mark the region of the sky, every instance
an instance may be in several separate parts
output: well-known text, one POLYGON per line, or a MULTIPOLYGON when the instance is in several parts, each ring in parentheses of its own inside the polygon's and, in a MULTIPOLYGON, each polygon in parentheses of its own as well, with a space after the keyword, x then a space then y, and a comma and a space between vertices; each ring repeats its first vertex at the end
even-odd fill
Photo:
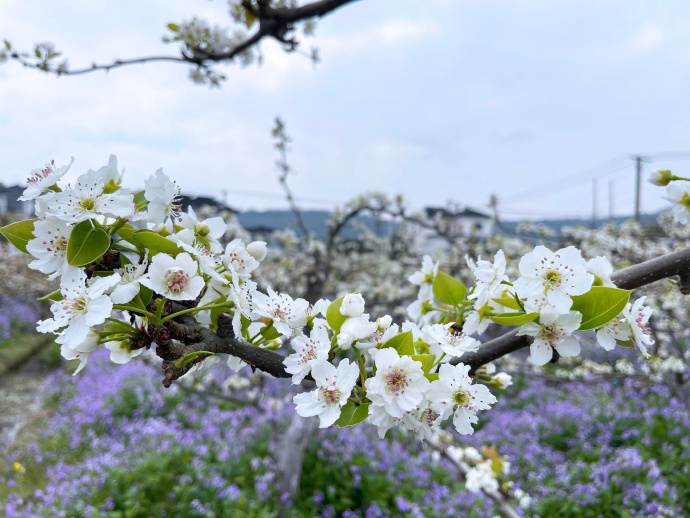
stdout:
MULTIPOLYGON (((160 166, 186 193, 216 197, 241 210, 287 207, 278 180, 270 131, 275 117, 280 114, 293 141, 287 159, 295 171, 288 182, 303 209, 330 209, 370 190, 403 195, 413 209, 452 203, 485 211, 491 194, 498 195, 500 215, 506 219, 592 217, 595 178, 598 217, 634 213, 635 154, 652 158, 644 164, 645 178, 652 169, 669 169, 680 175, 690 175, 690 5, 683 0, 659 2, 624 0, 459 0, 399 1, 361 0, 319 20, 314 37, 303 39, 303 49, 318 47, 322 61, 315 67, 304 55, 284 53, 274 41, 261 44, 265 62, 259 67, 221 66, 228 79, 219 90, 191 83, 186 65, 154 63, 71 77, 53 77, 12 62, 0 64, 0 183, 24 183, 29 171, 53 159, 61 166, 75 156, 71 177, 105 164, 112 153, 126 170, 125 186, 136 188, 160 166)), ((4 0, 0 4, 0 36, 29 51, 35 42, 52 41, 74 67, 148 55, 177 54, 177 46, 161 42, 167 24, 198 16, 218 25, 233 25, 222 0, 72 1, 4 0)), ((662 189, 643 182, 642 210, 649 213, 668 207, 662 189)))

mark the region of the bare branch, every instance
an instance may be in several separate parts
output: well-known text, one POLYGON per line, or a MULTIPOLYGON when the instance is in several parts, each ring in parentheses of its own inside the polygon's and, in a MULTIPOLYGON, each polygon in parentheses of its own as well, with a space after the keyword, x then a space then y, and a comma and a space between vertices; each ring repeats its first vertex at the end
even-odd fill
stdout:
POLYGON ((270 37, 287 46, 287 50, 294 51, 299 43, 289 35, 295 28, 294 23, 317 17, 321 17, 355 0, 322 0, 294 8, 272 8, 266 0, 259 0, 256 8, 250 0, 246 0, 241 4, 245 11, 258 20, 258 29, 253 34, 238 42, 230 48, 222 52, 213 52, 197 47, 184 46, 180 56, 153 56, 125 59, 119 59, 107 64, 94 63, 89 67, 70 69, 65 61, 58 63, 51 61, 61 55, 53 50, 52 44, 39 44, 36 48, 37 61, 33 63, 33 53, 19 52, 11 48, 10 43, 6 43, 8 50, 0 55, 0 61, 4 58, 12 59, 27 67, 58 75, 80 75, 99 70, 109 71, 122 66, 152 62, 166 61, 193 65, 204 71, 212 84, 217 84, 223 76, 214 72, 211 67, 215 63, 231 60, 247 52, 265 37, 270 37), (40 54, 38 48, 49 52, 40 54))

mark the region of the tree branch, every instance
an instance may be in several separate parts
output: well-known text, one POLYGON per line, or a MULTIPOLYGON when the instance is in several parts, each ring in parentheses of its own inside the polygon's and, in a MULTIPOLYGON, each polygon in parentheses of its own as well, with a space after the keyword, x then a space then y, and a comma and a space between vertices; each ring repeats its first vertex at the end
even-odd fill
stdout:
MULTIPOLYGON (((624 289, 634 289, 649 284, 658 280, 677 275, 687 275, 690 270, 690 248, 687 248, 625 268, 614 273, 611 278, 617 287, 624 289)), ((483 365, 531 344, 531 338, 527 336, 517 336, 517 330, 513 330, 495 339, 489 341, 481 345, 478 351, 466 354, 461 357, 451 360, 451 364, 463 363, 471 366, 471 372, 483 365)))
POLYGON ((36 54, 39 60, 34 63, 29 58, 34 54, 15 51, 9 46, 5 56, 15 60, 27 67, 58 75, 80 75, 99 70, 109 70, 128 65, 159 61, 166 61, 191 64, 205 70, 209 76, 213 75, 210 64, 231 60, 258 44, 265 37, 271 37, 289 46, 289 50, 296 50, 297 41, 286 36, 294 29, 293 24, 310 18, 321 17, 347 4, 358 0, 321 0, 293 8, 272 8, 266 0, 260 0, 256 9, 251 1, 245 0, 242 5, 246 12, 258 20, 258 30, 224 52, 212 52, 186 44, 179 56, 154 56, 116 60, 108 64, 92 64, 89 68, 69 69, 66 61, 60 64, 50 61, 59 56, 49 44, 38 44, 37 48, 44 47, 44 55, 36 54))

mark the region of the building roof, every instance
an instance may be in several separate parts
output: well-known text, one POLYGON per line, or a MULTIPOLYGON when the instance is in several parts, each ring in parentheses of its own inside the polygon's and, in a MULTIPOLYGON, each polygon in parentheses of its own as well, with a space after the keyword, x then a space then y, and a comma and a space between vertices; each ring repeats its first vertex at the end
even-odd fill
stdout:
POLYGON ((240 212, 219 201, 209 197, 202 196, 180 195, 180 204, 185 210, 187 206, 191 206, 196 211, 204 206, 210 206, 222 211, 229 211, 236 214, 240 212))
POLYGON ((437 215, 444 219, 478 218, 485 219, 491 219, 491 216, 472 209, 466 208, 459 212, 452 212, 447 209, 438 207, 426 207, 425 211, 427 218, 432 218, 437 217, 437 215))

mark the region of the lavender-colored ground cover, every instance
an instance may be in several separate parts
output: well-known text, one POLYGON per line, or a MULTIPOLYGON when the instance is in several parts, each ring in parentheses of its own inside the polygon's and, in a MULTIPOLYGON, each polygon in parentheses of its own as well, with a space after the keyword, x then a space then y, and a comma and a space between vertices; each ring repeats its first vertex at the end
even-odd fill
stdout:
MULTIPOLYGON (((306 456, 299 497, 293 502, 272 493, 273 470, 268 441, 293 412, 285 380, 265 379, 259 389, 262 398, 256 407, 160 388, 155 368, 136 362, 121 367, 109 363, 103 353, 94 354, 84 374, 73 379, 60 371, 47 380, 43 390, 47 410, 10 453, 7 471, 0 471, 0 497, 7 517, 76 516, 80 517, 277 516, 280 509, 288 516, 451 516, 492 517, 497 514, 490 500, 465 490, 451 467, 439 461, 416 440, 396 434, 380 442, 374 429, 366 427, 320 430, 306 456)), ((526 516, 646 516, 681 516, 690 514, 690 441, 686 436, 690 421, 686 407, 662 386, 636 387, 632 381, 616 385, 609 382, 576 382, 553 384, 537 380, 514 387, 491 411, 484 414, 475 436, 459 438, 459 444, 479 446, 495 443, 512 464, 510 479, 533 498, 533 508, 519 511, 526 516)))
POLYGON ((5 341, 10 340, 17 331, 27 331, 33 329, 36 321, 40 319, 40 303, 29 298, 13 297, 0 296, 0 341, 5 341))

